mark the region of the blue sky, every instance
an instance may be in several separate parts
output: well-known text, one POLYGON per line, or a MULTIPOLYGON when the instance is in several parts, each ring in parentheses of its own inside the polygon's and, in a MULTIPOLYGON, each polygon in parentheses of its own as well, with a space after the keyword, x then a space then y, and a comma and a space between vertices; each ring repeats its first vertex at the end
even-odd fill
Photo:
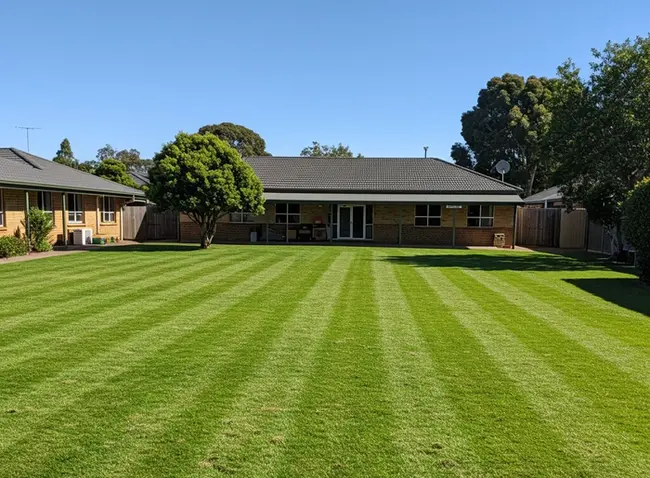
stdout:
POLYGON ((460 115, 475 103, 477 93, 489 78, 509 72, 525 75, 553 75, 558 64, 570 56, 583 68, 589 64, 591 47, 603 48, 607 40, 619 41, 638 35, 647 35, 650 28, 650 2, 639 0, 615 2, 599 0, 528 2, 516 1, 284 1, 145 1, 75 2, 34 0, 5 2, 2 8, 0 96, 0 145, 26 148, 24 131, 15 128, 16 124, 42 127, 31 135, 31 153, 52 158, 62 138, 69 137, 77 159, 93 160, 97 149, 108 142, 116 148, 135 148, 148 158, 180 130, 194 132, 202 125, 228 121, 242 124, 260 133, 273 155, 296 155, 312 141, 349 144, 353 151, 369 156, 420 156, 423 144, 430 146, 429 155, 448 158, 451 144, 460 139, 460 115))

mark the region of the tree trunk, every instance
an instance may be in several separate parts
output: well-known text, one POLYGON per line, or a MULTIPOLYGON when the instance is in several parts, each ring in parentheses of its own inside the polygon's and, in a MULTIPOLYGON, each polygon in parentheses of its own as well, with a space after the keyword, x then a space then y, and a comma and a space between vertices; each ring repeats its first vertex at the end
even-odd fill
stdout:
POLYGON ((530 173, 530 177, 527 186, 526 193, 526 197, 527 197, 533 194, 532 193, 535 177, 536 177, 537 165, 535 165, 532 169, 530 173))
POLYGON ((623 252, 623 247, 622 232, 620 227, 615 226, 607 228, 607 233, 610 238, 611 250, 611 254, 610 259, 617 261, 621 259, 623 252))
POLYGON ((211 227, 204 226, 202 227, 201 228, 201 232, 200 245, 201 249, 205 249, 209 248, 212 242, 214 236, 214 232, 211 227))

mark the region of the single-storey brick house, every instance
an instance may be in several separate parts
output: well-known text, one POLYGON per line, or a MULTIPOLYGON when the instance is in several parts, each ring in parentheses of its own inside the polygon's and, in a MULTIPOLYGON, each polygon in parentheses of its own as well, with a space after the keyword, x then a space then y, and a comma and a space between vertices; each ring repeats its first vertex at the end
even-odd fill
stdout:
POLYGON ((143 191, 125 186, 36 156, 14 148, 0 148, 0 236, 13 235, 18 231, 23 234, 26 211, 35 206, 52 214, 55 227, 50 238, 51 242, 69 243, 73 229, 84 228, 92 229, 93 237, 113 238, 122 239, 121 209, 126 202, 144 198, 143 191))
MULTIPOLYGON (((495 235, 508 246, 513 245, 516 206, 522 203, 519 188, 473 171, 435 158, 349 158, 271 157, 245 158, 263 183, 266 202, 264 216, 254 216, 244 211, 224 217, 216 230, 215 242, 248 242, 252 240, 267 242, 313 241, 318 242, 351 241, 370 241, 381 244, 397 244, 486 246, 495 244, 495 235)), ((181 215, 181 240, 191 242, 199 241, 199 228, 186 215, 181 215)))

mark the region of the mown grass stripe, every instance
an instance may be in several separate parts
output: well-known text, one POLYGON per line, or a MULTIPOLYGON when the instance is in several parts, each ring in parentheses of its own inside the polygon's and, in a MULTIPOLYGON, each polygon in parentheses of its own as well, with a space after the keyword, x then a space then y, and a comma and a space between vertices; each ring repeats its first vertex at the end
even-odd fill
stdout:
POLYGON ((55 280, 60 277, 81 268, 86 269, 90 267, 95 268, 102 268, 108 266, 129 262, 131 258, 129 254, 124 254, 117 257, 113 256, 105 256, 102 260, 85 253, 79 253, 57 257, 44 258, 31 261, 8 264, 3 264, 0 268, 0 277, 14 285, 19 286, 33 283, 35 273, 40 278, 47 280, 55 280))
POLYGON ((166 285, 150 296, 153 300, 145 307, 139 309, 137 315, 133 314, 132 302, 124 302, 121 306, 111 309, 112 315, 103 314, 87 316, 74 323, 58 329, 56 335, 51 334, 43 338, 47 339, 47 345, 28 348, 29 352, 7 354, 8 358, 0 362, 0 380, 9 385, 14 393, 26 387, 32 387, 70 365, 87 359, 112 347, 117 343, 125 341, 151 327, 159 325, 168 316, 166 304, 172 296, 179 300, 200 297, 203 291, 209 291, 213 286, 204 282, 216 277, 216 285, 232 276, 239 275, 256 266, 263 268, 276 262, 272 257, 261 257, 244 263, 235 262, 215 271, 210 263, 183 275, 176 274, 167 278, 166 285), (43 357, 48 357, 48 361, 43 364, 43 357), (67 330, 76 331, 68 334, 67 330), (205 275, 197 274, 204 271, 205 275))
MULTIPOLYGON (((0 449, 4 450, 26 434, 25 430, 33 427, 35 422, 48 419, 48 415, 70 406, 101 385, 107 380, 119 375, 183 337, 191 333, 207 320, 234 304, 244 300, 257 290, 264 287, 270 283, 285 270, 293 265, 295 258, 282 261, 282 257, 277 257, 278 261, 248 277, 236 276, 230 281, 225 281, 227 277, 219 277, 216 284, 222 288, 217 292, 214 285, 203 286, 206 294, 195 297, 199 301, 183 309, 183 314, 174 321, 176 310, 168 310, 155 325, 140 332, 126 341, 122 341, 103 353, 98 354, 75 367, 69 368, 41 383, 27 392, 2 401, 0 409, 11 409, 29 412, 22 414, 23 426, 16 428, 14 434, 4 433, 0 438, 0 449), (62 394, 61 385, 71 382, 77 386, 67 394, 62 394), (56 407, 48 408, 51 403, 57 403, 56 407)), ((246 270, 246 265, 242 264, 241 270, 246 270)), ((169 302, 174 301, 175 297, 170 297, 169 302)), ((202 289, 198 283, 195 289, 202 289)), ((185 296, 193 297, 191 292, 185 296)))
POLYGON ((62 472, 78 463, 93 463, 83 469, 86 475, 132 476, 151 471, 152 463, 146 464, 152 450, 156 450, 152 465, 171 475, 178 470, 195 468, 197 459, 191 460, 200 451, 202 441, 210 436, 208 424, 215 422, 210 415, 216 411, 225 411, 227 407, 215 405, 217 395, 228 401, 234 400, 238 384, 262 361, 275 336, 281 331, 284 320, 282 313, 301 303, 306 291, 299 286, 314 283, 333 258, 324 252, 310 254, 309 267, 285 270, 276 280, 287 287, 279 292, 273 287, 265 287, 250 295, 246 301, 240 302, 212 317, 195 330, 145 361, 139 366, 108 381, 88 397, 89 403, 81 413, 69 412, 55 419, 60 423, 69 423, 68 428, 75 438, 61 443, 56 433, 48 433, 52 423, 44 424, 46 436, 29 442, 34 448, 48 442, 51 448, 38 466, 30 461, 29 446, 20 446, 28 451, 12 460, 12 469, 22 469, 34 475, 45 469, 62 472), (125 389, 130 391, 124 404, 115 404, 115 394, 125 389), (55 458, 65 453, 66 463, 61 466, 55 458), (144 385, 141 380, 142 370, 146 370, 149 381, 144 385), (97 441, 97 428, 102 429, 101 439, 97 441), (179 442, 179 436, 193 438, 179 442), (226 380, 230 387, 220 386, 226 380), (246 320, 253 314, 256 320, 246 320))
POLYGON ((347 275, 341 278, 343 285, 330 322, 314 360, 316 366, 310 376, 293 414, 294 420, 290 434, 281 441, 283 451, 274 476, 396 476, 399 472, 399 456, 391 437, 394 421, 385 385, 387 378, 383 358, 379 324, 374 303, 374 290, 371 264, 372 248, 354 248, 355 257, 347 275))
POLYGON ((383 350, 388 372, 392 404, 396 422, 393 433, 395 445, 400 449, 400 457, 403 461, 400 472, 401 476, 429 476, 442 473, 450 463, 458 463, 464 474, 477 475, 484 474, 477 465, 478 461, 469 443, 460 432, 461 425, 447 392, 437 376, 441 373, 432 359, 431 355, 411 312, 410 307, 391 264, 387 261, 385 254, 375 253, 373 272, 375 279, 375 294, 382 333, 383 350))
POLYGON ((500 279, 494 274, 488 274, 483 271, 476 271, 464 270, 463 272, 475 278, 494 292, 501 295, 507 301, 516 305, 522 310, 544 320, 550 325, 585 347, 598 356, 614 364, 620 369, 635 379, 646 385, 650 386, 650 363, 646 355, 632 347, 594 327, 588 325, 571 315, 566 314, 552 304, 537 298, 525 291, 500 279))
POLYGON ((650 407, 650 390, 642 384, 630 379, 613 364, 595 355, 590 351, 561 332, 549 326, 544 320, 526 313, 513 304, 508 302, 472 277, 464 274, 455 274, 452 278, 454 283, 462 290, 469 291, 481 298, 481 308, 502 324, 556 372, 561 375, 567 386, 579 391, 581 410, 585 423, 593 422, 600 424, 592 430, 585 424, 586 434, 581 437, 586 442, 602 442, 603 438, 598 433, 605 430, 608 435, 605 440, 615 442, 638 453, 650 456, 650 443, 645 439, 650 428, 650 416, 647 412, 650 407))
POLYGON ((315 353, 329 324, 343 284, 342 280, 348 273, 354 254, 345 250, 331 265, 314 285, 285 323, 281 334, 274 342, 263 364, 253 372, 231 407, 225 414, 222 425, 218 427, 212 441, 201 462, 204 468, 224 468, 249 476, 261 476, 272 475, 283 450, 283 442, 291 432, 296 406, 307 381, 313 372, 315 353), (256 460, 246 460, 251 456, 255 456, 256 460))
POLYGON ((564 450, 580 463, 582 469, 575 472, 592 474, 603 472, 606 468, 611 473, 619 473, 624 470, 629 474, 648 469, 647 457, 635 456, 634 464, 626 457, 621 455, 620 450, 624 449, 607 428, 603 429, 596 423, 586 423, 583 411, 583 400, 578 391, 568 386, 563 380, 544 360, 529 349, 512 333, 489 314, 450 279, 454 271, 443 271, 436 269, 429 269, 425 272, 420 272, 446 305, 454 308, 456 319, 476 336, 486 351, 517 384, 530 402, 553 430, 562 435, 565 443, 564 450), (583 438, 595 435, 603 437, 602 441, 593 441, 583 438))
MULTIPOLYGON (((73 274, 68 278, 62 279, 71 281, 73 285, 65 287, 64 293, 56 285, 38 282, 38 287, 46 290, 33 294, 31 290, 26 290, 25 295, 12 297, 0 309, 0 330, 4 333, 12 327, 22 323, 25 319, 34 318, 34 312, 37 311, 41 314, 46 315, 66 309, 70 309, 76 305, 87 303, 89 298, 89 282, 85 282, 83 277, 76 281, 77 275, 73 274), (10 300, 21 300, 22 306, 17 309, 10 300)), ((128 263, 116 268, 110 269, 101 274, 101 278, 92 281, 96 293, 110 290, 114 284, 120 285, 120 280, 124 277, 139 271, 135 276, 145 278, 147 270, 155 272, 159 268, 164 270, 169 268, 169 261, 160 257, 158 260, 150 264, 144 270, 141 264, 128 263)), ((129 285, 122 282, 122 286, 129 285)))
MULTIPOLYGON (((507 283, 524 290, 538 299, 551 304, 564 313, 577 318, 583 323, 597 328, 609 335, 618 339, 640 351, 650 355, 650 322, 647 316, 640 312, 627 309, 620 305, 609 302, 593 294, 589 293, 570 283, 552 278, 541 276, 536 273, 520 273, 507 271, 499 274, 500 278, 507 283)), ((612 280, 613 296, 618 290, 622 293, 627 292, 617 287, 616 282, 620 280, 629 281, 629 286, 633 287, 637 285, 636 277, 620 274, 609 274, 597 280, 605 282, 612 280)), ((574 280, 581 281, 578 277, 573 274, 574 280)), ((581 279, 587 281, 591 279, 581 279)))
POLYGON ((149 268, 131 276, 132 279, 138 281, 137 285, 129 281, 123 281, 117 286, 100 290, 93 294, 92 300, 81 300, 76 307, 50 308, 43 308, 44 315, 48 317, 48 321, 38 320, 40 316, 28 315, 20 316, 17 324, 9 329, 4 331, 0 337, 0 355, 14 353, 22 349, 38 347, 41 351, 53 340, 74 340, 79 337, 78 327, 83 326, 84 331, 97 327, 103 327, 108 323, 104 320, 107 311, 111 311, 111 318, 119 318, 121 311, 127 312, 133 308, 133 301, 146 296, 153 298, 164 297, 164 292, 172 286, 181 286, 187 281, 211 272, 214 267, 225 267, 241 258, 234 256, 227 256, 209 262, 197 257, 181 263, 167 262, 159 267, 149 268), (85 321, 99 319, 88 326, 85 326, 85 321), (192 270, 199 263, 204 265, 192 270))
MULTIPOLYGON (((388 259, 396 263, 395 272, 414 318, 439 373, 438 377, 449 396, 459 421, 457 433, 469 443, 474 453, 466 458, 463 466, 469 467, 474 466, 493 476, 527 476, 543 474, 550 476, 562 475, 568 470, 575 474, 583 468, 561 448, 562 436, 557 433, 536 413, 517 383, 508 376, 500 366, 486 351, 475 335, 457 320, 454 308, 448 306, 423 277, 428 265, 419 270, 411 265, 411 259, 403 260, 402 255, 410 256, 412 251, 401 250, 388 259)), ((447 461, 444 471, 463 476, 465 470, 453 461, 447 461)))

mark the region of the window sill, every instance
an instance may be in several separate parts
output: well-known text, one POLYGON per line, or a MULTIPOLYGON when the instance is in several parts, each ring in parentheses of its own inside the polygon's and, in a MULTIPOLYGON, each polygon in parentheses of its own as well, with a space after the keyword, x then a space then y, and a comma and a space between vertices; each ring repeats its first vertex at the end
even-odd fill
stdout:
POLYGON ((100 222, 100 225, 106 225, 108 226, 113 225, 117 225, 118 223, 114 221, 115 222, 100 222))
POLYGON ((438 226, 427 226, 415 225, 413 226, 417 228, 428 229, 439 229, 443 227, 442 225, 438 226))

